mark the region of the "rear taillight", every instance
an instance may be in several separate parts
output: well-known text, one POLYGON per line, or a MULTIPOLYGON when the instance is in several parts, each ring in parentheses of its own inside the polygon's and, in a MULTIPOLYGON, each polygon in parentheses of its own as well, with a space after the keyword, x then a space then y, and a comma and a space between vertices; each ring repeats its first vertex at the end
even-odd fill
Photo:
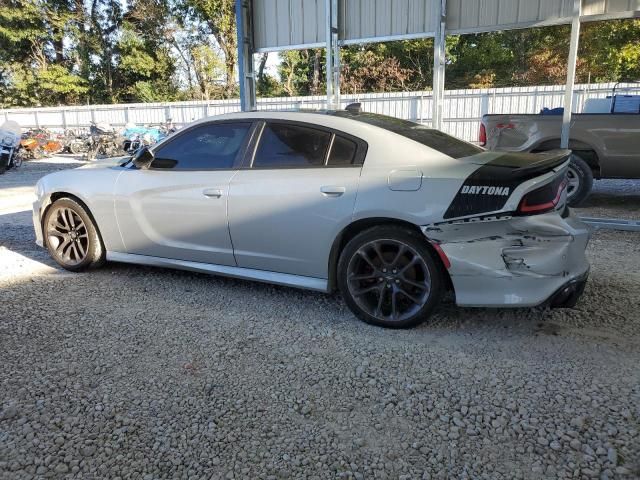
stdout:
POLYGON ((527 194, 522 199, 518 208, 518 213, 525 215, 539 214, 553 210, 558 204, 567 185, 566 177, 560 177, 550 183, 527 194))
POLYGON ((444 251, 439 244, 435 242, 431 242, 432 245, 438 254, 444 266, 447 270, 451 268, 451 263, 449 259, 444 251))
POLYGON ((485 125, 481 123, 480 126, 479 138, 479 142, 481 146, 485 146, 487 142, 486 129, 485 125))

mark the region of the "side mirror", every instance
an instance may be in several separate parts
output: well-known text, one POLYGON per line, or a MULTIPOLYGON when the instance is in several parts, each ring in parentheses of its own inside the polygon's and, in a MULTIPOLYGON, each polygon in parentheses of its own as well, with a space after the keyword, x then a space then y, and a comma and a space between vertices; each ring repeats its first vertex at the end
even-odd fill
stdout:
POLYGON ((139 169, 146 169, 150 166, 154 159, 154 155, 148 147, 143 147, 135 153, 133 160, 133 164, 139 169))

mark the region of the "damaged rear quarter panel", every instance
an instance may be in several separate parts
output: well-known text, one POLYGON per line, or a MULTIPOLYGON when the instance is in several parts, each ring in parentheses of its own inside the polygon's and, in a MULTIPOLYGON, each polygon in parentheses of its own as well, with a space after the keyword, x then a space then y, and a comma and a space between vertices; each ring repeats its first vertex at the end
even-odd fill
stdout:
POLYGON ((559 284, 588 270, 585 251, 589 236, 589 229, 575 217, 564 218, 556 212, 532 216, 513 216, 486 218, 480 220, 446 223, 424 227, 424 233, 430 240, 439 244, 451 262, 450 273, 460 304, 478 304, 478 292, 486 290, 486 304, 499 304, 502 293, 498 291, 506 286, 513 291, 511 297, 514 304, 531 305, 540 304, 549 289, 549 296, 559 284), (459 289, 469 290, 469 285, 473 285, 475 301, 465 301, 468 293, 459 289))

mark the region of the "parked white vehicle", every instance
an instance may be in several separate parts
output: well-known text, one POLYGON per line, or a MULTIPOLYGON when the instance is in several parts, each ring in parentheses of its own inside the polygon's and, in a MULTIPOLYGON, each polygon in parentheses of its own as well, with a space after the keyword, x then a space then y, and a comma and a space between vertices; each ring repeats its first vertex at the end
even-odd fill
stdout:
POLYGON ((0 127, 0 174, 13 167, 19 167, 22 163, 22 159, 17 153, 20 145, 21 137, 21 129, 18 123, 14 121, 5 121, 0 127))
POLYGON ((570 152, 563 150, 541 154, 518 154, 491 152, 415 123, 360 111, 354 106, 347 111, 309 112, 251 112, 230 114, 198 121, 149 149, 142 149, 132 158, 120 158, 46 176, 38 182, 33 214, 37 243, 46 246, 57 263, 70 270, 83 270, 107 260, 179 268, 330 292, 339 289, 349 307, 365 322, 388 327, 412 327, 427 318, 448 288, 453 290, 457 304, 467 306, 573 306, 582 292, 590 268, 584 254, 590 232, 566 207, 566 177, 570 152))

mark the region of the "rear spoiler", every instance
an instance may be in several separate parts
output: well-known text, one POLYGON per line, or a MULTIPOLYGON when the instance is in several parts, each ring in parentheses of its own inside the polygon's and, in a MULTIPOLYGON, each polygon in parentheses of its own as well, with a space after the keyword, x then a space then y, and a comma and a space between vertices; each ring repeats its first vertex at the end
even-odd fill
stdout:
MULTIPOLYGON (((483 162, 483 169, 489 177, 507 177, 514 180, 524 180, 538 176, 548 172, 568 161, 572 153, 572 150, 562 149, 558 149, 539 153, 501 152, 497 157, 488 162, 483 162)), ((492 154, 488 152, 479 156, 488 155, 492 154)))

